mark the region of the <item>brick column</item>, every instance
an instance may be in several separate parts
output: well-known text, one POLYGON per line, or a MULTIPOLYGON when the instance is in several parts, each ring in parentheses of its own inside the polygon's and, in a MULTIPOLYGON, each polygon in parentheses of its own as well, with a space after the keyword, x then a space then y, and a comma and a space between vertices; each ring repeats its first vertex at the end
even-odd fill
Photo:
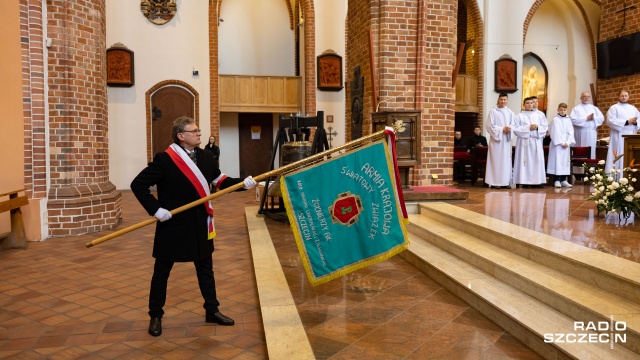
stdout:
MULTIPOLYGON (((419 130, 419 164, 410 175, 412 185, 441 184, 452 179, 452 151, 455 114, 455 88, 451 85, 456 56, 457 0, 390 0, 375 2, 364 0, 349 0, 347 17, 348 25, 346 90, 347 104, 350 104, 350 83, 353 79, 353 69, 359 65, 365 80, 363 135, 370 133, 371 125, 371 113, 375 111, 372 100, 371 57, 369 49, 369 30, 373 33, 373 49, 380 111, 421 110, 421 121, 419 130), (438 175, 439 180, 433 182, 430 175, 438 175)), ((346 107, 346 118, 351 119, 350 106, 346 107)), ((346 131, 351 133, 348 121, 346 131)))
POLYGON ((119 223, 121 215, 121 194, 109 180, 108 165, 108 130, 106 76, 106 45, 105 0, 49 0, 47 10, 47 24, 48 36, 54 41, 48 55, 49 115, 50 185, 48 207, 50 234, 55 237, 80 234, 111 229, 119 223))

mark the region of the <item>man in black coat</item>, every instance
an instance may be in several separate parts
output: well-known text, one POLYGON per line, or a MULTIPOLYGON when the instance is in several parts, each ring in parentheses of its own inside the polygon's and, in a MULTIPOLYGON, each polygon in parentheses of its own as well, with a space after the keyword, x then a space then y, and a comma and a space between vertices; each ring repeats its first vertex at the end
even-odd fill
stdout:
POLYGON ((195 266, 199 285, 204 301, 203 307, 206 311, 205 321, 227 326, 234 325, 234 321, 219 312, 212 266, 213 239, 215 232, 211 206, 209 202, 184 211, 173 216, 169 211, 209 195, 209 183, 222 189, 244 182, 244 189, 251 189, 257 184, 250 176, 245 179, 232 178, 222 174, 213 158, 212 153, 199 148, 201 132, 197 127, 193 118, 181 117, 174 121, 172 132, 174 143, 166 151, 156 154, 153 161, 137 175, 131 184, 131 188, 137 199, 149 214, 160 220, 156 227, 153 250, 155 262, 149 298, 149 312, 150 318, 149 333, 153 336, 158 336, 162 333, 161 320, 166 298, 167 282, 174 262, 193 262, 195 266), (157 198, 151 194, 150 188, 157 185, 157 198))
POLYGON ((470 149, 474 147, 478 147, 482 146, 487 147, 488 145, 486 137, 485 138, 482 134, 481 136, 482 131, 480 127, 475 127, 474 130, 474 134, 469 138, 468 143, 468 148, 470 149))

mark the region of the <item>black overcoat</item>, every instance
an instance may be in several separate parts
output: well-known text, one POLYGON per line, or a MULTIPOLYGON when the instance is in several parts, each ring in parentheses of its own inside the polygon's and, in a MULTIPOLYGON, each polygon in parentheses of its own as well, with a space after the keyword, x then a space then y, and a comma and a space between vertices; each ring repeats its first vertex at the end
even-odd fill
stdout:
MULTIPOLYGON (((214 249, 213 240, 208 240, 207 213, 203 204, 174 215, 170 220, 157 223, 154 241, 153 257, 161 260, 177 262, 190 262, 203 259, 211 255, 214 249)), ((135 177, 131 184, 131 188, 134 194, 149 215, 153 216, 160 207, 171 210, 201 198, 193 185, 177 166, 166 152, 161 152, 156 155, 151 163, 135 177), (157 185, 157 198, 152 195, 150 189, 153 185, 157 185)), ((221 173, 211 152, 195 148, 198 167, 209 184, 218 177, 221 173)), ((227 177, 219 187, 223 189, 243 181, 242 179, 227 177)))

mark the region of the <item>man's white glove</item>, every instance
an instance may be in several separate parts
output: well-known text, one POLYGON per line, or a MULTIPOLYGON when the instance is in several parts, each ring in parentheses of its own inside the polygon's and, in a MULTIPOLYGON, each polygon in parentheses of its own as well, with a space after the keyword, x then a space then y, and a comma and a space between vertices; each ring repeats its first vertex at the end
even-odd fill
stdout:
POLYGON ((253 176, 248 176, 248 177, 244 179, 244 188, 248 190, 253 188, 257 185, 256 181, 251 177, 253 176))
POLYGON ((159 208, 154 215, 154 217, 158 219, 161 222, 163 222, 172 218, 172 214, 167 210, 163 208, 159 208))

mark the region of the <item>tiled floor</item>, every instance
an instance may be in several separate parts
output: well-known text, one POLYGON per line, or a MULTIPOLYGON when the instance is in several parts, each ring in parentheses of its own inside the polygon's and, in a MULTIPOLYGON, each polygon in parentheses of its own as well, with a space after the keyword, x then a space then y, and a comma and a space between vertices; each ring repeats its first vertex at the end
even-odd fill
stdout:
MULTIPOLYGON (((192 264, 176 264, 171 275, 162 337, 154 338, 147 334, 147 294, 154 259, 150 257, 154 225, 144 228, 88 249, 83 245, 101 234, 55 239, 29 245, 27 251, 11 250, 0 253, 0 358, 19 359, 134 359, 155 358, 180 359, 265 359, 267 355, 243 211, 245 205, 255 205, 254 193, 232 193, 214 202, 218 232, 214 264, 222 312, 236 320, 236 327, 223 327, 206 323, 192 264)), ((393 258, 317 287, 311 287, 306 280, 288 225, 269 220, 268 226, 315 354, 319 358, 344 359, 351 358, 384 359, 467 358, 535 359, 537 355, 483 316, 398 257, 393 258)), ((638 262, 638 225, 630 221, 625 227, 595 216, 592 205, 584 202, 588 187, 575 187, 566 193, 547 188, 540 190, 494 190, 460 185, 470 191, 470 199, 457 205, 588 246, 600 249, 638 262)), ((123 197, 123 228, 148 217, 129 192, 125 191, 123 197)))
MULTIPOLYGON (((236 321, 236 326, 226 327, 206 323, 194 268, 191 263, 176 263, 171 274, 163 324, 163 334, 156 339, 148 334, 147 296, 153 267, 152 248, 154 224, 87 249, 85 243, 98 238, 101 234, 52 239, 43 242, 29 243, 27 250, 11 250, 0 253, 0 359, 144 359, 148 358, 181 359, 266 359, 267 353, 244 217, 244 205, 255 205, 255 194, 246 192, 230 194, 215 204, 217 234, 214 267, 222 312, 236 321)), ((149 218, 130 191, 123 191, 123 222, 119 229, 149 218)))

